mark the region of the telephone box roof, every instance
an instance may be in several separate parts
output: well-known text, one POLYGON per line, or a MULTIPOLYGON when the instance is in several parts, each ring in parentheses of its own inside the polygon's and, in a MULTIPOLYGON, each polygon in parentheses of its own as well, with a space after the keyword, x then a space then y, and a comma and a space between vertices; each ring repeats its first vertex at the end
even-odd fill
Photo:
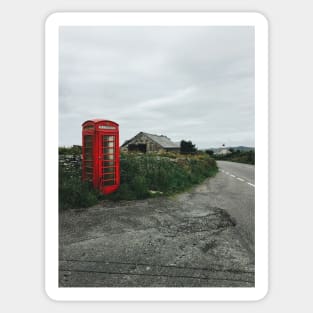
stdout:
POLYGON ((120 125, 119 124, 115 122, 110 120, 100 119, 91 119, 86 121, 81 125, 87 124, 85 123, 90 122, 91 122, 96 124, 102 122, 108 122, 112 123, 116 125, 120 125))

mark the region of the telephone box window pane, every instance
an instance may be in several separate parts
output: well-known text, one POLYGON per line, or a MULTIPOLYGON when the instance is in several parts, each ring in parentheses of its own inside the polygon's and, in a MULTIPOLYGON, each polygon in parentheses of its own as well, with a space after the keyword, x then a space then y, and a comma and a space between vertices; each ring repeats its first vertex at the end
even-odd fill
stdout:
POLYGON ((107 167, 103 168, 103 173, 114 173, 115 171, 115 167, 107 167))
POLYGON ((103 181, 103 185, 106 186, 114 185, 114 180, 106 180, 108 181, 103 181))
POLYGON ((93 171, 93 167, 91 167, 85 166, 85 169, 86 173, 92 173, 93 171))
POLYGON ((91 164, 87 164, 91 162, 86 163, 85 161, 85 175, 87 180, 92 180, 93 174, 93 166, 92 168, 91 164))
POLYGON ((85 143, 84 152, 84 159, 92 161, 93 159, 93 147, 92 136, 90 135, 85 135, 84 138, 85 143))
POLYGON ((86 135, 84 136, 85 140, 85 148, 88 147, 92 147, 92 136, 90 135, 86 135))
POLYGON ((114 142, 112 141, 104 141, 103 144, 104 148, 113 147, 114 147, 114 142))
POLYGON ((108 155, 104 155, 104 160, 114 160, 114 155, 112 154, 108 155))
POLYGON ((104 154, 113 154, 114 152, 114 148, 105 148, 103 149, 104 151, 103 150, 104 154))
POLYGON ((103 176, 104 180, 113 179, 114 179, 114 174, 104 174, 103 176))
POLYGON ((93 152, 92 154, 92 149, 85 149, 85 160, 88 161, 92 161, 92 156, 93 152))
POLYGON ((104 141, 114 141, 114 136, 105 135, 104 137, 103 135, 104 141))
POLYGON ((115 165, 114 164, 114 161, 104 161, 103 164, 104 167, 111 166, 115 165))
POLYGON ((86 179, 90 181, 93 179, 93 136, 89 135, 85 135, 84 138, 84 144, 85 142, 84 149, 84 157, 85 175, 86 179))

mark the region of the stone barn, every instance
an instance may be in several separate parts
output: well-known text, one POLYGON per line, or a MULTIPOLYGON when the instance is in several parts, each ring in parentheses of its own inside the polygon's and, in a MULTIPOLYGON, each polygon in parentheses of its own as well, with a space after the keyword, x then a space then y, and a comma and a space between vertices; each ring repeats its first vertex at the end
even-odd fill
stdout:
POLYGON ((167 136, 161 135, 157 135, 141 132, 132 138, 124 142, 124 143, 121 147, 121 151, 128 151, 130 152, 135 151, 144 153, 155 152, 180 152, 180 145, 171 141, 167 136))

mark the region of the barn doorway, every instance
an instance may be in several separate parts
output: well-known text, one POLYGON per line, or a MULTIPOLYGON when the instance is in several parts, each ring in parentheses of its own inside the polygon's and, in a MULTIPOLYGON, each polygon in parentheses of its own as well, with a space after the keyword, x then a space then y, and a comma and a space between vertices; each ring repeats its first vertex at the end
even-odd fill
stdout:
POLYGON ((147 144, 129 144, 128 147, 128 151, 131 152, 137 152, 146 153, 147 151, 147 144))

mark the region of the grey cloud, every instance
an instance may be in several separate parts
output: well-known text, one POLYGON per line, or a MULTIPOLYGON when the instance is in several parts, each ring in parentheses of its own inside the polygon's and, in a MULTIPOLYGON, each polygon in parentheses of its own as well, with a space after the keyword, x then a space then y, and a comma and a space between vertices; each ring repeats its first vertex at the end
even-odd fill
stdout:
POLYGON ((220 145, 224 143, 228 145, 254 145, 254 31, 252 27, 61 27, 60 32, 60 68, 59 81, 60 145, 81 144, 81 123, 85 120, 96 117, 114 120, 120 124, 121 143, 141 131, 168 135, 172 140, 190 139, 200 148, 220 145))

